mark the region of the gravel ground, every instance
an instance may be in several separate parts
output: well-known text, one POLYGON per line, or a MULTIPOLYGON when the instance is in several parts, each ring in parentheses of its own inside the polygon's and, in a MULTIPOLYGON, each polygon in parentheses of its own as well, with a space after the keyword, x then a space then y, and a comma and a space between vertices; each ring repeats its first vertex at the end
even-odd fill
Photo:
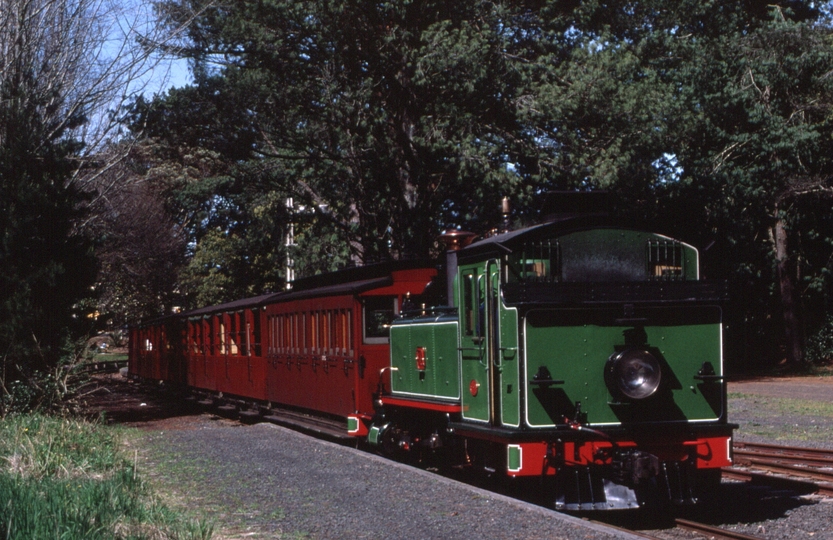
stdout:
MULTIPOLYGON (((145 472, 177 504, 192 508, 195 515, 215 520, 218 538, 452 538, 479 534, 491 538, 621 538, 624 533, 601 529, 584 521, 445 479, 433 474, 267 424, 246 426, 208 414, 199 414, 137 390, 137 385, 125 385, 133 394, 126 398, 124 390, 108 393, 96 409, 112 411, 109 418, 144 430, 130 442, 140 451, 145 472)), ((735 439, 833 448, 833 377, 821 379, 783 379, 730 382, 730 420, 740 426, 735 439)), ((743 483, 725 481, 712 502, 681 516, 767 539, 833 539, 833 500, 743 483)), ((703 538, 673 529, 663 529, 634 515, 613 521, 608 513, 600 517, 621 526, 645 529, 661 539, 703 538)))
POLYGON ((739 425, 735 439, 741 441, 764 442, 833 449, 833 377, 769 378, 729 382, 730 421, 739 425))
POLYGON ((473 537, 527 539, 607 539, 631 537, 601 526, 479 489, 361 451, 320 440, 269 424, 243 426, 202 416, 187 430, 153 431, 140 441, 146 450, 147 466, 155 480, 175 492, 180 499, 195 502, 225 528, 219 536, 238 538, 251 537, 352 539, 359 538, 452 538, 473 537))

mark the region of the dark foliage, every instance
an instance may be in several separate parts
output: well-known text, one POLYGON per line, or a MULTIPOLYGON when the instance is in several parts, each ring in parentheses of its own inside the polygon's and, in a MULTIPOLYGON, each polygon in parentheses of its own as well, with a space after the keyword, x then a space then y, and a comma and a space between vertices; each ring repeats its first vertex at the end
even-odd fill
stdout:
POLYGON ((344 264, 433 253, 438 231, 457 226, 481 232, 500 224, 499 199, 508 195, 522 211, 517 220, 534 219, 540 193, 552 189, 611 190, 617 212, 701 246, 707 276, 731 280, 734 302, 729 316, 735 363, 745 359, 800 362, 803 337, 821 326, 829 304, 833 229, 830 222, 831 108, 833 60, 828 27, 818 23, 825 14, 812 2, 569 2, 525 1, 497 4, 483 1, 386 3, 331 1, 204 2, 200 0, 169 0, 158 4, 161 18, 174 28, 199 12, 179 51, 192 62, 195 84, 133 107, 131 123, 160 142, 160 159, 182 164, 183 156, 208 151, 215 161, 206 175, 168 183, 165 197, 194 243, 193 257, 182 278, 198 304, 280 286, 285 249, 278 245, 295 222, 297 247, 292 249, 299 269, 310 273, 344 264), (290 196, 297 205, 290 214, 279 204, 290 196))

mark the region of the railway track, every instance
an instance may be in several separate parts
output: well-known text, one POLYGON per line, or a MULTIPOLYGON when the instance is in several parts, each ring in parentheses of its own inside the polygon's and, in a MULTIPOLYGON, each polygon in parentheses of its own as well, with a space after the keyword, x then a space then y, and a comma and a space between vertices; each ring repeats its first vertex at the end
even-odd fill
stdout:
POLYGON ((697 533, 702 535, 710 539, 724 540, 761 540, 760 537, 750 535, 729 530, 693 521, 677 518, 674 523, 678 528, 697 533))
MULTIPOLYGON (((674 526, 679 529, 701 535, 711 540, 762 540, 761 537, 746 534, 687 519, 674 518, 674 526)), ((604 526, 627 533, 634 536, 651 540, 657 540, 665 537, 660 537, 647 531, 642 531, 619 526, 603 521, 595 521, 604 526)))
POLYGON ((737 442, 734 446, 734 466, 723 469, 724 477, 765 484, 791 485, 800 491, 815 492, 821 495, 833 496, 833 451, 800 447, 758 443, 737 442))

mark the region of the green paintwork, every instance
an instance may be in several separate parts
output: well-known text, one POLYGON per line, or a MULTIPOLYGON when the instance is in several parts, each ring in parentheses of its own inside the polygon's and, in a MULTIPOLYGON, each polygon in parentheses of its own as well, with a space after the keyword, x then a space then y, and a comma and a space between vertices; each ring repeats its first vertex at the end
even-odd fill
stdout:
POLYGON ((367 439, 369 444, 376 445, 381 444, 380 436, 380 432, 381 432, 380 428, 376 426, 372 426, 369 431, 367 439))
POLYGON ((520 356, 518 344, 518 326, 517 309, 505 307, 499 294, 501 263, 495 259, 484 264, 461 267, 457 283, 464 283, 463 290, 468 287, 470 302, 460 296, 460 324, 462 329, 473 328, 470 332, 464 331, 460 338, 461 348, 459 353, 461 367, 463 416, 468 419, 491 422, 495 425, 520 426, 520 356), (479 385, 474 396, 471 391, 472 380, 479 385), (466 322, 467 312, 471 312, 475 322, 466 322), (494 330, 496 336, 491 335, 494 330))
POLYGON ((464 418, 486 422, 490 419, 489 364, 486 338, 480 334, 480 326, 481 307, 485 300, 485 266, 481 264, 472 266, 461 266, 459 270, 459 292, 458 301, 461 331, 459 357, 461 376, 461 388, 462 414, 464 418), (473 323, 467 323, 467 316, 472 317, 473 323), (471 305, 464 299, 468 293, 471 305), (476 393, 471 391, 473 385, 476 385, 476 393))
MULTIPOLYGON (((665 363, 661 391, 640 403, 617 404, 604 382, 604 368, 609 357, 624 344, 623 332, 634 327, 597 324, 592 324, 593 315, 587 310, 556 310, 531 312, 524 324, 528 382, 540 367, 545 365, 554 380, 565 380, 564 384, 551 386, 545 389, 526 383, 528 396, 527 417, 530 426, 549 426, 564 422, 564 417, 573 418, 576 402, 581 402, 581 422, 592 425, 684 420, 692 421, 715 420, 722 414, 721 382, 701 382, 694 378, 705 361, 710 361, 718 375, 722 374, 720 317, 718 308, 702 308, 696 322, 659 326, 646 325, 647 347, 665 363), (580 325, 568 324, 583 318, 592 322, 580 325)), ((671 320, 674 316, 673 308, 655 308, 644 312, 651 321, 671 320)))
POLYGON ((522 460, 521 447, 517 445, 508 445, 507 450, 507 470, 512 471, 517 471, 521 469, 522 464, 522 460))
POLYGON ((500 362, 501 378, 501 423, 506 426, 518 426, 520 422, 520 390, 519 386, 520 376, 520 352, 518 348, 518 325, 516 309, 508 309, 501 301, 500 306, 500 336, 498 356, 500 362))
POLYGON ((391 364, 395 369, 391 374, 392 393, 396 395, 415 396, 445 399, 458 399, 460 387, 457 362, 457 339, 458 325, 455 317, 428 317, 411 320, 400 320, 391 325, 391 364), (418 370, 415 358, 417 347, 425 348, 425 371, 418 370))
POLYGON ((464 418, 485 421, 489 420, 489 395, 488 390, 489 382, 488 366, 485 345, 474 343, 470 337, 463 336, 460 356, 463 415, 464 418), (472 395, 471 388, 472 380, 478 385, 476 395, 472 395))

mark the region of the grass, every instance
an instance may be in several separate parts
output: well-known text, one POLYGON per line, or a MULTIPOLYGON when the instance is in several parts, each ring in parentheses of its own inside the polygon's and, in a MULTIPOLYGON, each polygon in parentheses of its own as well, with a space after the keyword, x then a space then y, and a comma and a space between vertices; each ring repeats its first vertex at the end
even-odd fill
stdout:
POLYGON ((211 538, 214 526, 204 521, 186 520, 160 503, 137 472, 133 460, 124 452, 122 442, 123 432, 118 428, 72 419, 29 414, 10 416, 0 421, 0 540, 68 539, 146 539, 199 540, 211 538))
POLYGON ((731 392, 728 396, 730 400, 735 399, 751 400, 765 408, 767 413, 772 413, 782 415, 790 415, 821 416, 833 419, 833 403, 795 399, 771 397, 731 392))
POLYGON ((777 441, 786 442, 790 441, 825 442, 829 443, 833 438, 833 403, 753 395, 738 393, 729 393, 729 421, 739 423, 739 435, 752 435, 777 441))

